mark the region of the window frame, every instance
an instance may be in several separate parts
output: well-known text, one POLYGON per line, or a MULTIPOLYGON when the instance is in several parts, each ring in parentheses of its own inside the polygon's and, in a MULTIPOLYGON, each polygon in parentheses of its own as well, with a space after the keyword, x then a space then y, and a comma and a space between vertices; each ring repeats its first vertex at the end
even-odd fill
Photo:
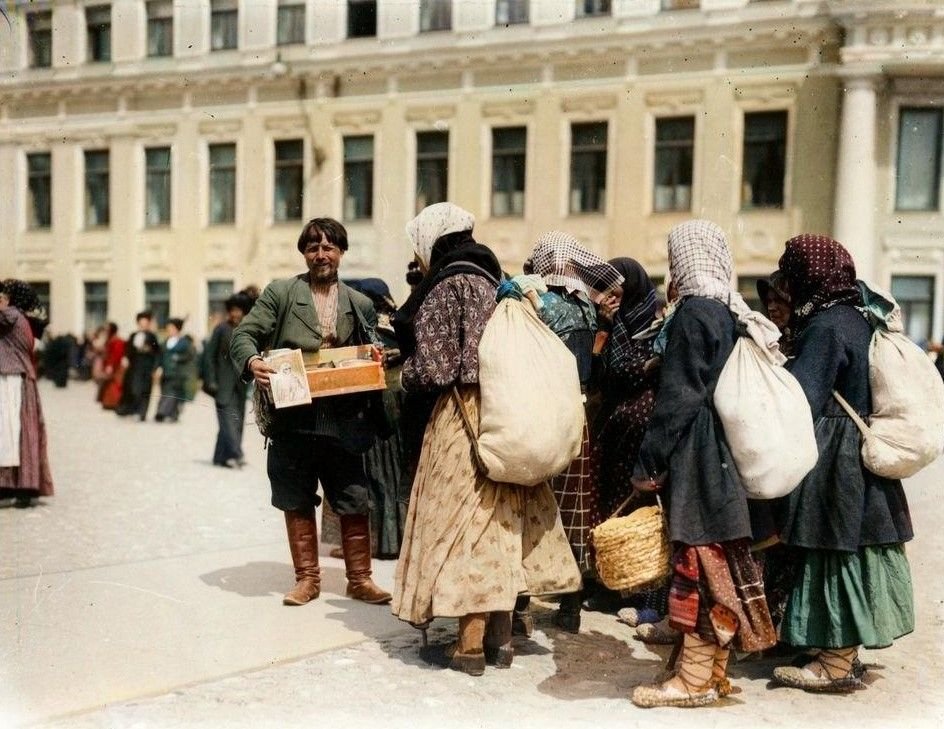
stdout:
POLYGON ((145 206, 144 213, 144 228, 153 228, 168 227, 172 226, 173 182, 173 150, 171 145, 153 145, 144 148, 145 189, 144 202, 145 206), (164 215, 158 215, 158 220, 153 223, 150 219, 150 208, 152 183, 158 174, 164 178, 165 189, 162 194, 164 215), (167 152, 167 159, 166 168, 151 164, 150 158, 151 153, 167 152))
POLYGON ((420 0, 419 7, 419 30, 421 34, 425 33, 451 31, 453 27, 454 6, 452 0, 420 0))
MULTIPOLYGON (((373 38, 377 37, 377 0, 347 0, 347 17, 346 24, 347 38, 373 38), (360 12, 372 7, 373 22, 372 23, 372 32, 351 32, 355 30, 355 23, 358 19, 363 20, 360 12), (359 12, 351 12, 355 7, 359 8, 359 12)), ((366 11, 363 17, 369 16, 370 12, 366 11)))
POLYGON ((238 215, 238 186, 239 148, 236 142, 221 141, 207 143, 207 220, 208 225, 212 226, 223 225, 235 225, 238 215), (224 207, 232 210, 232 216, 214 220, 214 183, 215 175, 221 175, 225 173, 231 173, 232 178, 230 195, 231 199, 230 205, 224 207), (222 148, 224 147, 232 147, 233 151, 232 163, 214 165, 213 154, 214 148, 222 148))
POLYGON ((83 280, 83 327, 86 332, 92 332, 100 326, 107 324, 109 317, 110 295, 110 285, 108 280, 83 280), (101 321, 93 325, 89 323, 91 307, 90 304, 104 304, 102 311, 101 321), (100 290, 94 291, 89 287, 102 286, 100 290))
POLYGON ((523 124, 498 125, 490 127, 490 165, 488 206, 490 217, 505 218, 523 218, 527 215, 528 165, 528 144, 530 135, 528 125, 523 124), (520 166, 522 183, 521 190, 506 190, 497 188, 496 163, 496 158, 510 158, 514 156, 521 156, 521 162, 520 166), (519 149, 496 149, 497 134, 506 131, 521 130, 524 134, 523 146, 519 149), (499 192, 508 196, 506 212, 496 212, 496 196, 499 192), (515 210, 515 194, 520 194, 521 208, 520 213, 515 210))
POLYGON ((934 273, 906 272, 896 272, 891 274, 889 281, 889 290, 900 306, 905 335, 917 343, 922 341, 926 342, 931 341, 934 333, 937 303, 937 277, 934 273), (913 281, 918 280, 928 283, 928 299, 907 298, 895 293, 896 279, 913 281), (927 322, 925 336, 921 338, 912 338, 910 327, 913 320, 912 315, 916 304, 926 304, 927 308, 927 322))
POLYGON ((944 104, 919 106, 915 105, 901 104, 898 108, 898 118, 895 157, 895 164, 893 172, 894 196, 893 211, 897 213, 939 213, 942 209, 942 188, 944 184, 942 180, 942 171, 944 171, 944 104), (905 114, 909 112, 933 112, 937 115, 938 132, 935 142, 934 174, 933 183, 934 187, 930 207, 902 207, 900 203, 901 181, 899 171, 908 166, 902 164, 902 133, 905 123, 905 114))
POLYGON ((174 23, 173 4, 172 0, 147 0, 146 5, 145 53, 147 58, 157 58, 174 57, 174 23), (159 26, 170 28, 165 36, 167 45, 166 52, 152 52, 151 38, 152 34, 152 29, 159 26))
POLYGON ((142 281, 143 293, 144 309, 151 312, 155 323, 158 329, 162 329, 166 326, 167 322, 170 317, 172 289, 172 281, 169 279, 150 279, 142 281), (153 287, 164 283, 166 287, 166 296, 155 297, 153 293, 149 292, 149 287, 153 287))
POLYGON ((239 49, 239 15, 238 0, 210 0, 210 25, 209 29, 210 37, 209 48, 211 53, 239 49), (226 21, 231 27, 224 28, 225 34, 217 45, 215 30, 218 22, 226 21))
POLYGON ((653 152, 651 209, 654 214, 688 212, 692 210, 694 193, 696 144, 698 127, 697 118, 693 112, 689 114, 663 114, 653 116, 653 152), (675 149, 690 149, 690 157, 688 206, 680 206, 678 202, 678 187, 685 187, 684 183, 674 183, 672 193, 673 201, 671 206, 663 206, 658 203, 659 188, 665 186, 659 184, 659 168, 660 152, 675 149), (691 120, 691 140, 659 140, 659 134, 660 122, 680 122, 687 120, 691 120))
POLYGON ((581 19, 586 18, 611 16, 613 11, 613 5, 612 0, 575 0, 575 19, 581 19))
POLYGON ((101 5, 89 5, 84 7, 85 17, 86 39, 86 63, 110 63, 112 59, 112 7, 109 3, 101 5), (107 12, 108 23, 92 21, 94 16, 104 17, 107 12))
POLYGON ((276 46, 303 45, 306 41, 307 8, 304 0, 279 0, 276 10, 276 46), (286 33, 286 38, 282 38, 283 26, 283 10, 287 17, 290 13, 294 18, 294 22, 289 25, 290 33, 286 33), (297 20, 300 13, 300 22, 297 20))
MULTIPOLYGON (((272 145, 272 187, 273 191, 272 202, 272 217, 275 224, 296 222, 303 219, 305 206, 305 166, 306 150, 304 138, 274 139, 272 145), (298 190, 297 215, 293 215, 294 210, 288 203, 284 214, 280 214, 278 202, 280 187, 280 183, 285 175, 294 171, 297 176, 295 183, 298 190), (280 147, 285 150, 287 145, 299 145, 299 152, 298 157, 280 159, 280 147)), ((289 185, 293 182, 288 180, 289 185)))
MULTIPOLYGON (((791 144, 790 143, 791 131, 792 109, 787 107, 775 108, 741 109, 741 165, 740 212, 787 210, 790 203, 788 186, 791 144), (782 167, 780 177, 780 202, 772 204, 757 204, 747 200, 748 180, 747 160, 748 156, 748 117, 770 116, 783 115, 783 135, 782 140, 783 150, 782 159, 780 163, 782 167)), ((764 143, 769 144, 771 140, 755 140, 749 142, 755 146, 764 143)), ((751 197, 753 197, 754 185, 750 184, 751 197)))
POLYGON ((27 215, 26 226, 28 230, 34 231, 49 230, 52 226, 52 155, 50 151, 34 151, 25 153, 26 175, 27 179, 26 192, 26 209, 27 215), (36 216, 36 198, 33 185, 35 180, 45 180, 45 201, 44 210, 46 222, 36 221, 40 216, 36 216), (48 159, 47 170, 34 171, 31 167, 31 158, 44 157, 48 159))
POLYGON ((530 0, 496 0, 495 11, 495 26, 526 25, 530 23, 530 0), (503 9, 504 9, 506 16, 505 20, 499 17, 503 9))
POLYGON ((364 222, 373 220, 376 191, 375 177, 376 171, 376 135, 372 133, 356 133, 354 134, 343 134, 341 140, 342 157, 341 218, 344 222, 364 222), (355 199, 354 210, 357 209, 356 199, 348 194, 351 190, 349 183, 351 176, 350 172, 352 168, 356 170, 367 169, 366 178, 369 190, 365 206, 366 210, 365 214, 350 213, 348 206, 348 199, 355 199), (371 139, 371 152, 370 157, 356 156, 348 157, 348 141, 371 139))
POLYGON ((605 215, 607 211, 607 200, 609 176, 609 154, 611 125, 608 119, 602 119, 594 120, 573 120, 569 122, 570 143, 567 210, 569 215, 605 215), (595 173, 594 178, 597 182, 595 193, 597 204, 594 208, 584 207, 582 197, 580 209, 575 209, 574 201, 575 164, 577 155, 584 155, 598 157, 602 154, 602 165, 599 159, 595 159, 595 173), (582 144, 578 147, 574 142, 576 127, 603 127, 602 143, 594 143, 582 144), (599 185, 599 180, 597 176, 602 170, 602 186, 599 185))
POLYGON ((53 51, 52 12, 48 10, 26 12, 27 49, 27 68, 52 68, 53 51), (45 50, 41 57, 36 51, 41 48, 45 50), (41 37, 46 43, 41 47, 38 41, 41 37))
POLYGON ((425 129, 416 129, 414 135, 414 143, 415 151, 413 208, 417 214, 424 207, 439 202, 448 201, 450 186, 449 182, 450 170, 450 144, 452 140, 449 130, 425 129), (420 201, 421 184, 425 175, 421 174, 421 163, 431 163, 436 166, 436 174, 440 177, 441 187, 444 193, 440 199, 433 199, 436 195, 431 195, 421 206, 420 201), (444 151, 421 151, 421 138, 432 139, 433 135, 444 138, 444 151))
POLYGON ((84 224, 86 229, 106 228, 110 226, 110 168, 111 158, 109 149, 83 149, 84 224), (93 199, 93 188, 92 183, 95 178, 99 181, 98 190, 104 190, 104 216, 96 215, 96 222, 90 223, 90 203, 93 199), (106 164, 103 169, 95 168, 90 172, 89 163, 90 155, 103 155, 106 160, 106 164), (103 217, 103 221, 98 218, 103 217))

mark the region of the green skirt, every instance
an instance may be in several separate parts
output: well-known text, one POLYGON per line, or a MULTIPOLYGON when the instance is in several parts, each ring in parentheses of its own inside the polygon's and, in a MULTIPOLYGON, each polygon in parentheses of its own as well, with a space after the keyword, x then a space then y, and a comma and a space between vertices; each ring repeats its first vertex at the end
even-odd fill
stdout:
POLYGON ((781 629, 781 640, 795 646, 815 648, 842 648, 862 645, 868 648, 888 647, 895 639, 914 631, 913 591, 909 566, 903 544, 864 547, 854 553, 829 550, 805 550, 805 559, 789 598, 781 629))

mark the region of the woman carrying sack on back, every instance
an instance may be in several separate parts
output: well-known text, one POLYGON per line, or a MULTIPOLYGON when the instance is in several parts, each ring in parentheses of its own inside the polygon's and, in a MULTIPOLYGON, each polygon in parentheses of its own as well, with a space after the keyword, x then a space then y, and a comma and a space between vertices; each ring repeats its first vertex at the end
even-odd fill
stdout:
POLYGON ((831 393, 836 390, 863 418, 870 412, 869 353, 872 330, 862 312, 853 259, 841 244, 827 237, 805 234, 789 240, 780 262, 792 301, 796 352, 789 368, 806 393, 816 425, 819 459, 813 470, 785 500, 780 539, 800 552, 797 578, 788 599, 780 640, 792 645, 817 651, 806 665, 776 668, 773 678, 783 685, 819 692, 845 692, 861 687, 858 647, 883 648, 914 629, 911 575, 903 544, 913 537, 910 514, 901 482, 880 477, 865 469, 860 454, 860 436, 856 424, 840 407, 831 393))
POLYGON ((458 617, 458 642, 444 649, 435 647, 425 653, 428 660, 474 676, 484 673, 486 660, 504 669, 512 664, 511 612, 519 592, 546 594, 577 591, 580 577, 564 535, 553 494, 548 486, 521 487, 493 482, 479 472, 472 454, 472 444, 462 417, 466 416, 477 432, 480 403, 478 345, 496 302, 495 295, 502 272, 493 252, 473 239, 474 216, 451 203, 438 203, 424 209, 406 228, 425 276, 396 316, 399 342, 411 353, 403 367, 401 381, 406 392, 429 392, 438 395, 425 435, 408 511, 396 574, 392 610, 398 618, 423 627, 436 617, 458 617))
MULTIPOLYGON (((639 491, 660 491, 665 503, 670 541, 675 544, 669 595, 669 624, 684 634, 680 657, 672 676, 659 685, 636 687, 631 701, 639 707, 673 706, 690 707, 709 705, 730 692, 726 671, 730 648, 751 652, 769 648, 777 642, 763 592, 760 570, 748 551, 753 536, 749 505, 712 401, 715 384, 736 342, 738 319, 752 315, 749 308, 731 286, 733 264, 724 233, 715 223, 695 219, 675 227, 668 236, 669 273, 680 297, 668 326, 659 386, 651 420, 634 471, 633 484, 639 491)), ((769 349, 780 336, 773 324, 752 328, 758 345, 769 349)))
MULTIPOLYGON (((524 273, 540 275, 549 290, 540 297, 539 317, 556 334, 575 357, 581 389, 585 394, 590 383, 594 341, 597 330, 597 305, 618 297, 623 277, 617 270, 586 248, 571 234, 555 231, 540 236, 524 266, 524 273)), ((550 480, 558 504, 565 532, 578 565, 586 579, 592 572, 589 544, 589 534, 593 515, 597 510, 597 495, 590 475, 590 444, 589 431, 585 419, 581 451, 565 472, 550 480)), ((557 626, 572 633, 579 633, 582 591, 563 595, 554 621, 557 626)), ((530 635, 531 623, 527 596, 521 596, 515 606, 515 631, 530 635)))

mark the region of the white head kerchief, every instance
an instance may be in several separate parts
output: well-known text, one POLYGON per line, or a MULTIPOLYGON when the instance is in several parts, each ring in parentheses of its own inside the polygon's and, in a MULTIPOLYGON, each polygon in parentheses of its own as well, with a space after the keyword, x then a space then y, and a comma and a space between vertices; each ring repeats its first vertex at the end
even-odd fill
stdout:
POLYGON ((534 273, 542 276, 548 285, 562 287, 571 292, 579 291, 585 294, 589 299, 598 303, 607 295, 619 287, 624 279, 617 269, 586 248, 571 234, 558 231, 553 231, 544 234, 538 239, 526 263, 534 273))
POLYGON ((679 297, 698 296, 714 299, 724 303, 745 327, 748 334, 774 363, 781 363, 786 360, 779 351, 780 332, 775 325, 762 315, 750 309, 739 293, 730 289, 733 266, 731 255, 724 232, 715 223, 705 220, 691 220, 674 227, 668 236, 668 250, 671 278, 677 289, 679 297))
POLYGON ((441 202, 426 207, 413 219, 406 225, 406 231, 411 241, 415 253, 428 270, 433 247, 437 240, 444 235, 461 231, 472 230, 475 222, 474 216, 469 212, 449 202, 441 202))

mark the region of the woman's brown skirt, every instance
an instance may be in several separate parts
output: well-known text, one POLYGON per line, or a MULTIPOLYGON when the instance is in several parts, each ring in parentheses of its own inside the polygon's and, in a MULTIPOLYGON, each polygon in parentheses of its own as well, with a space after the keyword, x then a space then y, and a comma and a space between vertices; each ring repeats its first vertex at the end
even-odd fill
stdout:
MULTIPOLYGON (((547 483, 530 488, 492 482, 478 471, 472 457, 471 444, 452 394, 447 392, 438 400, 426 432, 405 526, 404 539, 396 572, 392 610, 397 617, 418 625, 436 617, 457 617, 472 613, 512 610, 518 593, 525 592, 536 595, 573 592, 580 589, 580 575, 564 533, 555 498, 547 483)), ((479 392, 476 386, 464 386, 458 391, 473 425, 478 428, 479 392)))

